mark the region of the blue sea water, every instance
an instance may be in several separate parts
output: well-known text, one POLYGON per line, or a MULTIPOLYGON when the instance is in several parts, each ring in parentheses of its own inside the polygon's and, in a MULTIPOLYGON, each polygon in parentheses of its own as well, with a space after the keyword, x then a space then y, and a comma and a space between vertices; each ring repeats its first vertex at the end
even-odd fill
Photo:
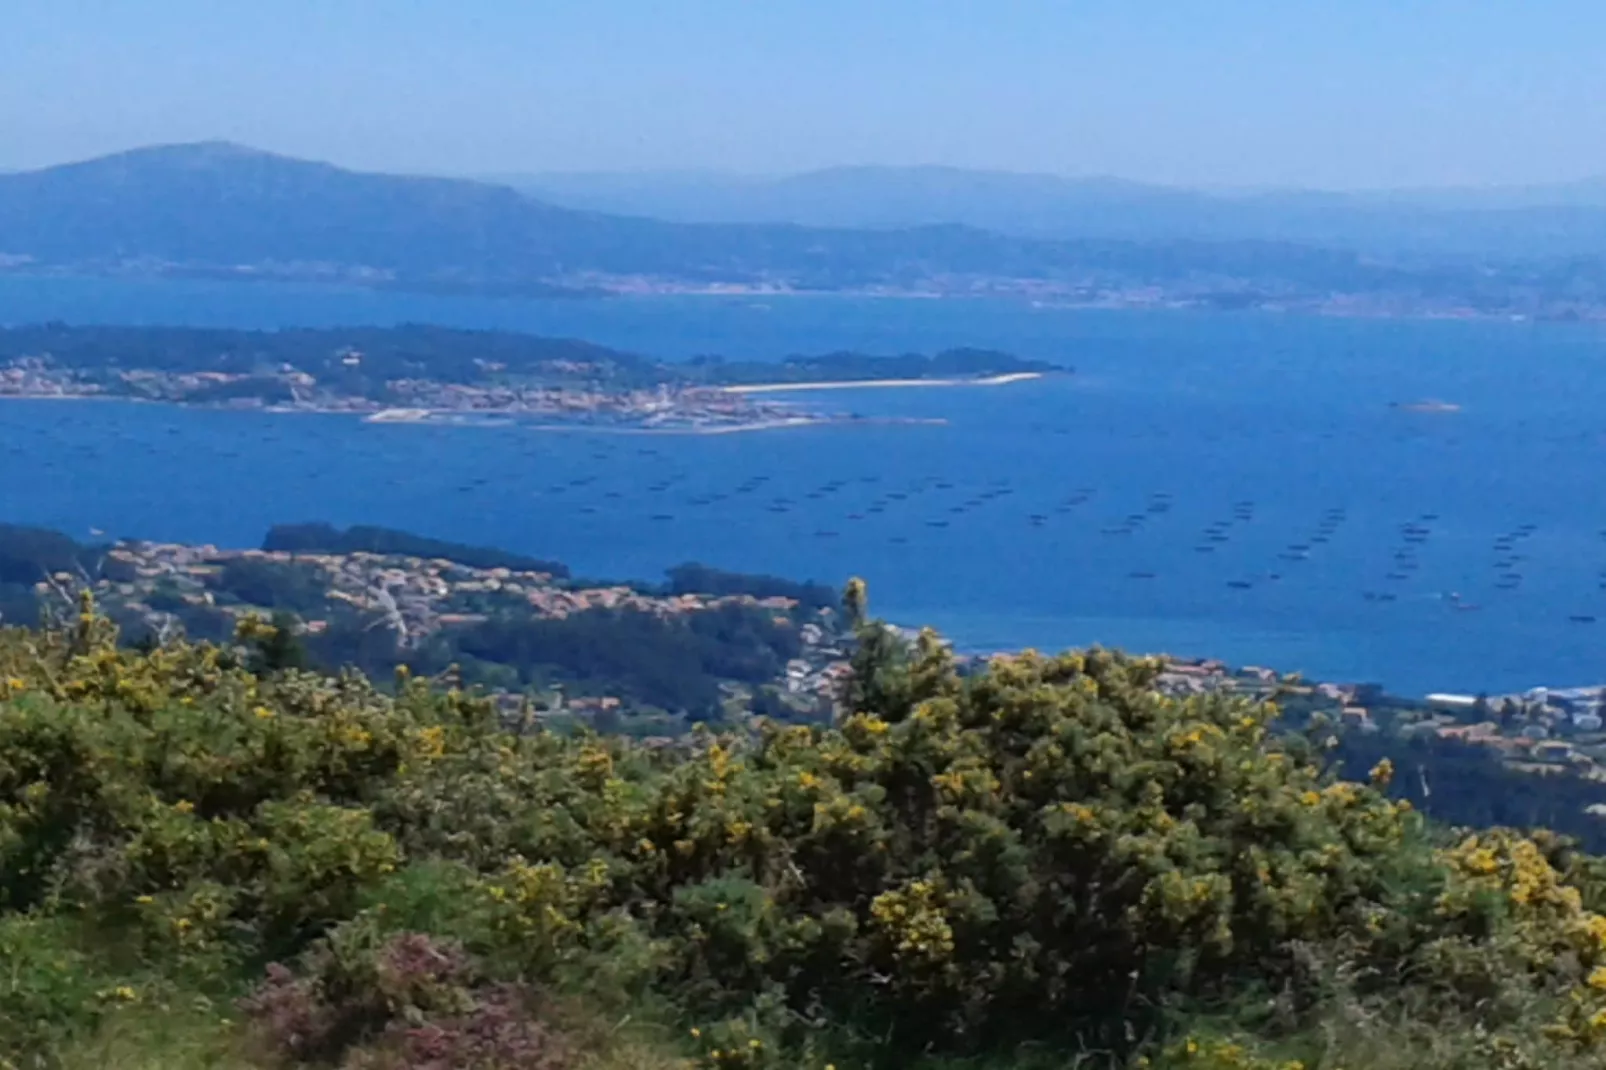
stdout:
POLYGON ((807 396, 807 403, 869 415, 945 419, 942 425, 863 424, 710 436, 539 432, 527 428, 367 425, 347 417, 199 411, 107 402, 0 402, 0 520, 144 537, 252 546, 275 521, 371 522, 561 558, 585 575, 650 577, 683 560, 825 580, 866 576, 877 612, 906 624, 931 623, 970 649, 1110 644, 1266 664, 1324 679, 1380 681, 1399 691, 1505 689, 1606 679, 1606 331, 1584 325, 1350 320, 1252 315, 1053 310, 1003 302, 827 298, 660 298, 552 302, 443 298, 271 286, 0 279, 0 320, 260 326, 432 322, 576 336, 677 359, 708 351, 755 359, 844 348, 888 353, 978 344, 1075 365, 1077 375, 995 388, 856 390, 807 396), (1432 397, 1460 405, 1460 412, 1429 414, 1390 407, 1432 397))

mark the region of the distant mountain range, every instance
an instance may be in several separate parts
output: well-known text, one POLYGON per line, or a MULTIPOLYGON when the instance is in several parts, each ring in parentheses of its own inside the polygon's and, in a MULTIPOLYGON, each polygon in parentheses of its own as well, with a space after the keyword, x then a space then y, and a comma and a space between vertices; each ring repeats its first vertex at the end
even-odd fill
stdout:
POLYGON ((289 279, 484 293, 633 292, 712 288, 1015 295, 1073 303, 1203 305, 1214 307, 1326 307, 1338 302, 1345 310, 1589 314, 1606 302, 1606 211, 1592 207, 1473 209, 1344 206, 1342 212, 1320 198, 1301 210, 1297 198, 1233 200, 1135 185, 937 171, 841 171, 752 187, 744 199, 708 183, 645 184, 634 194, 619 180, 570 181, 570 196, 621 197, 643 213, 648 195, 706 204, 724 198, 733 221, 687 222, 567 207, 503 184, 458 179, 362 173, 219 142, 150 148, 43 170, 0 175, 0 270, 289 279), (1386 255, 1334 232, 1342 218, 1369 219, 1377 234, 1389 233, 1390 219, 1415 218, 1418 235, 1439 234, 1439 245, 1398 240, 1386 255), (1468 217, 1526 252, 1494 264, 1450 259, 1468 217), (1531 212, 1576 215, 1575 224, 1551 231, 1528 219, 1531 212), (757 221, 769 214, 813 217, 803 221, 757 221))
POLYGON ((645 216, 686 223, 791 223, 814 227, 895 228, 956 224, 1031 238, 1157 241, 1270 241, 1303 243, 1392 255, 1533 257, 1606 254, 1606 178, 1549 186, 1423 189, 1354 193, 1289 190, 1214 193, 1107 178, 1084 178, 938 167, 854 167, 829 169, 782 177, 747 177, 707 173, 563 173, 503 176, 500 180, 552 204, 578 209, 645 216))

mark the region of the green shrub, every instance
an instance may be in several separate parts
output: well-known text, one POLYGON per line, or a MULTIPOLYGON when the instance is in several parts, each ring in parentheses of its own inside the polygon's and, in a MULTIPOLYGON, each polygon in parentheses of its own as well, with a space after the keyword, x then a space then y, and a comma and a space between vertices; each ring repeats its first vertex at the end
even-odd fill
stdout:
MULTIPOLYGON (((120 648, 92 607, 60 631, 0 633, 0 951, 0 1053, 14 1061, 91 1047, 151 991, 181 1007, 184 992, 227 1001, 276 966, 247 1004, 262 1053, 376 1067, 572 1062, 572 1029, 548 1024, 562 995, 618 1022, 648 1016, 672 1030, 655 1040, 661 1054, 724 1067, 1001 1063, 1265 1070, 1385 1067, 1606 1066, 1606 865, 1556 837, 1438 830, 1380 791, 1392 771, 1383 762, 1365 784, 1331 779, 1317 756, 1270 733, 1276 710, 1232 695, 1171 698, 1154 689, 1158 663, 1098 650, 1047 657, 1028 652, 964 674, 933 635, 909 645, 865 617, 858 588, 848 607, 863 628, 843 714, 832 727, 774 724, 733 736, 701 729, 671 748, 591 735, 504 731, 487 701, 402 678, 389 696, 355 674, 251 673, 245 648, 178 643, 138 652, 120 648)), ((586 1028, 586 1045, 607 1047, 615 1031, 586 1028)))

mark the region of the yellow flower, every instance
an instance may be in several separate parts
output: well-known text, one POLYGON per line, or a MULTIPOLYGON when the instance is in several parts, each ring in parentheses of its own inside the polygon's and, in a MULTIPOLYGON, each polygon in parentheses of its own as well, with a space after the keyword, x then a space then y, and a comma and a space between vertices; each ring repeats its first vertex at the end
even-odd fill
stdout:
POLYGON ((188 800, 180 800, 174 804, 173 809, 179 813, 184 814, 189 814, 194 812, 194 804, 188 800))
POLYGON ((696 1039, 701 1037, 701 1029, 694 1027, 689 1030, 690 1037, 696 1039))
POLYGON ((431 726, 418 731, 418 741, 420 753, 427 760, 437 759, 443 756, 445 752, 445 735, 444 728, 440 726, 431 726))
POLYGON ((1606 947, 1606 918, 1598 914, 1590 914, 1585 924, 1589 935, 1599 945, 1606 947))
POLYGON ((257 706, 253 712, 256 717, 264 720, 273 718, 275 715, 273 711, 265 706, 257 706))
POLYGON ((1595 968, 1587 978, 1588 986, 1597 990, 1601 990, 1606 991, 1606 966, 1595 968))

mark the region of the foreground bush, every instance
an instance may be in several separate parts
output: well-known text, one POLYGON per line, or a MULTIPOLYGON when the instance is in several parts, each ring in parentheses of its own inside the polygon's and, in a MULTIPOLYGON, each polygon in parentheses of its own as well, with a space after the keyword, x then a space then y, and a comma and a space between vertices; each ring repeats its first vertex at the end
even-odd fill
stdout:
POLYGON ((1208 1068, 1606 1065, 1606 888, 1597 863, 1552 837, 1449 837, 1381 794, 1386 762, 1366 785, 1325 779, 1318 756, 1267 733, 1274 709, 1229 696, 1172 699, 1154 691, 1157 663, 1104 652, 998 659, 984 672, 964 676, 932 635, 909 646, 867 621, 840 719, 831 727, 774 726, 658 750, 615 739, 503 730, 487 702, 405 678, 387 695, 360 677, 248 672, 249 651, 179 643, 142 653, 121 649, 90 606, 72 629, 0 633, 0 991, 0 1052, 19 1065, 68 1057, 134 1014, 206 1005, 258 1065, 568 1067, 646 1035, 667 1056, 725 1068, 890 1065, 962 1056, 1018 1064, 1208 1068), (647 1024, 648 1034, 586 1028, 600 1019, 647 1024))

